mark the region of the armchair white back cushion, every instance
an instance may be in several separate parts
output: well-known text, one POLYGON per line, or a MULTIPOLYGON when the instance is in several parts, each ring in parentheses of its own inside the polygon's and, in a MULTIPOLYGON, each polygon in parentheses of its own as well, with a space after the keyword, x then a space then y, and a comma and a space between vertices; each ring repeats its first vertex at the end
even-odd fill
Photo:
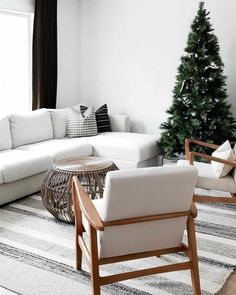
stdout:
POLYGON ((12 114, 10 117, 10 125, 12 137, 13 147, 15 148, 19 146, 33 143, 46 140, 53 138, 53 132, 50 114, 47 110, 43 109, 32 111, 26 113, 12 114))
POLYGON ((10 149, 12 148, 12 142, 10 130, 9 121, 9 117, 4 117, 0 118, 0 136, 1 134, 0 141, 0 151, 10 149))
MULTIPOLYGON (((158 167, 113 171, 107 174, 103 200, 99 210, 101 218, 104 222, 137 217, 154 215, 173 212, 188 211, 191 205, 193 192, 197 179, 197 171, 195 167, 191 166, 185 167, 158 167)), ((104 232, 99 233, 99 253, 100 257, 114 256, 174 247, 180 246, 187 218, 181 217, 179 218, 171 219, 118 226, 107 227, 104 232)))

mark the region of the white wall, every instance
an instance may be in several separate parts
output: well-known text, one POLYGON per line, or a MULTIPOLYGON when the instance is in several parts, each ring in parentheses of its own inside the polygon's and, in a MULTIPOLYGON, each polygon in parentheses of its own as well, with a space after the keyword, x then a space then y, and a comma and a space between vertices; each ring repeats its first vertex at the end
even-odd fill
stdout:
POLYGON ((58 0, 58 5, 57 9, 58 15, 58 79, 57 102, 57 107, 60 108, 65 106, 72 105, 78 103, 79 99, 79 77, 80 63, 79 54, 80 48, 79 29, 80 25, 79 18, 79 0, 58 0))
MULTIPOLYGON (((66 106, 82 101, 98 106, 107 101, 110 113, 121 113, 128 114, 131 118, 133 131, 159 134, 159 124, 168 117, 165 112, 172 102, 172 92, 181 55, 184 54, 184 50, 191 23, 196 13, 199 1, 195 0, 71 0, 58 0, 59 26, 59 71, 58 106, 66 106)), ((206 8, 211 11, 211 20, 215 29, 215 33, 219 38, 222 58, 225 65, 225 72, 228 77, 228 92, 234 114, 236 117, 236 59, 235 55, 236 49, 236 20, 235 16, 236 6, 236 0, 206 0, 206 8)))

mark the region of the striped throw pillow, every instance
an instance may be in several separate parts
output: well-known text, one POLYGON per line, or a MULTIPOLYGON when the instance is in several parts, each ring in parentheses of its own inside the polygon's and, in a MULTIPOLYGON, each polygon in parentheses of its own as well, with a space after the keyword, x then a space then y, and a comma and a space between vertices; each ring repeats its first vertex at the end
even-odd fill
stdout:
MULTIPOLYGON (((97 125, 98 131, 99 133, 104 132, 110 132, 111 130, 110 122, 108 112, 107 104, 104 104, 95 112, 97 125)), ((88 109, 88 107, 83 105, 80 105, 80 109, 82 114, 88 109)))
POLYGON ((96 119, 95 112, 93 107, 89 107, 83 114, 80 111, 73 108, 70 108, 68 113, 67 130, 67 135, 69 138, 80 137, 94 136, 98 134, 96 119))

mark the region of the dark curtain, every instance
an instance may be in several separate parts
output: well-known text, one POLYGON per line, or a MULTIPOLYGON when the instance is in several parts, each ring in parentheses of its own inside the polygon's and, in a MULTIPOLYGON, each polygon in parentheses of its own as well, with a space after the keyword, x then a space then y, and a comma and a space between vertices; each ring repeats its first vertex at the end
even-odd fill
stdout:
POLYGON ((57 0, 35 0, 35 12, 34 16, 33 39, 33 75, 32 79, 33 85, 33 97, 32 106, 33 110, 41 108, 56 108, 57 82, 57 0))

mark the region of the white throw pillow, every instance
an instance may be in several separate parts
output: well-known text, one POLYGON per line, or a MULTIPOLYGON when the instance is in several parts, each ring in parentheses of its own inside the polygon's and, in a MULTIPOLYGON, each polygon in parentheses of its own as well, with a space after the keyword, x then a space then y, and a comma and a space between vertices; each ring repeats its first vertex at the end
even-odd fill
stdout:
POLYGON ((44 109, 38 109, 40 110, 31 111, 26 113, 20 114, 12 114, 10 117, 10 125, 12 136, 13 147, 15 148, 19 146, 29 144, 46 140, 53 138, 53 133, 51 120, 49 111, 44 109))
POLYGON ((12 147, 12 141, 11 137, 9 121, 9 117, 4 117, 0 118, 0 151, 3 150, 11 149, 12 147))
POLYGON ((97 126, 95 112, 93 107, 89 107, 83 114, 79 111, 72 107, 69 111, 68 115, 67 130, 67 135, 69 138, 80 137, 93 136, 97 135, 98 131, 97 130, 97 126))
MULTIPOLYGON (((212 156, 222 159, 232 161, 234 161, 235 157, 229 141, 228 140, 225 142, 212 153, 212 156)), ((213 169, 215 173, 218 178, 226 176, 233 168, 232 166, 225 164, 213 161, 211 161, 211 164, 213 169)))

